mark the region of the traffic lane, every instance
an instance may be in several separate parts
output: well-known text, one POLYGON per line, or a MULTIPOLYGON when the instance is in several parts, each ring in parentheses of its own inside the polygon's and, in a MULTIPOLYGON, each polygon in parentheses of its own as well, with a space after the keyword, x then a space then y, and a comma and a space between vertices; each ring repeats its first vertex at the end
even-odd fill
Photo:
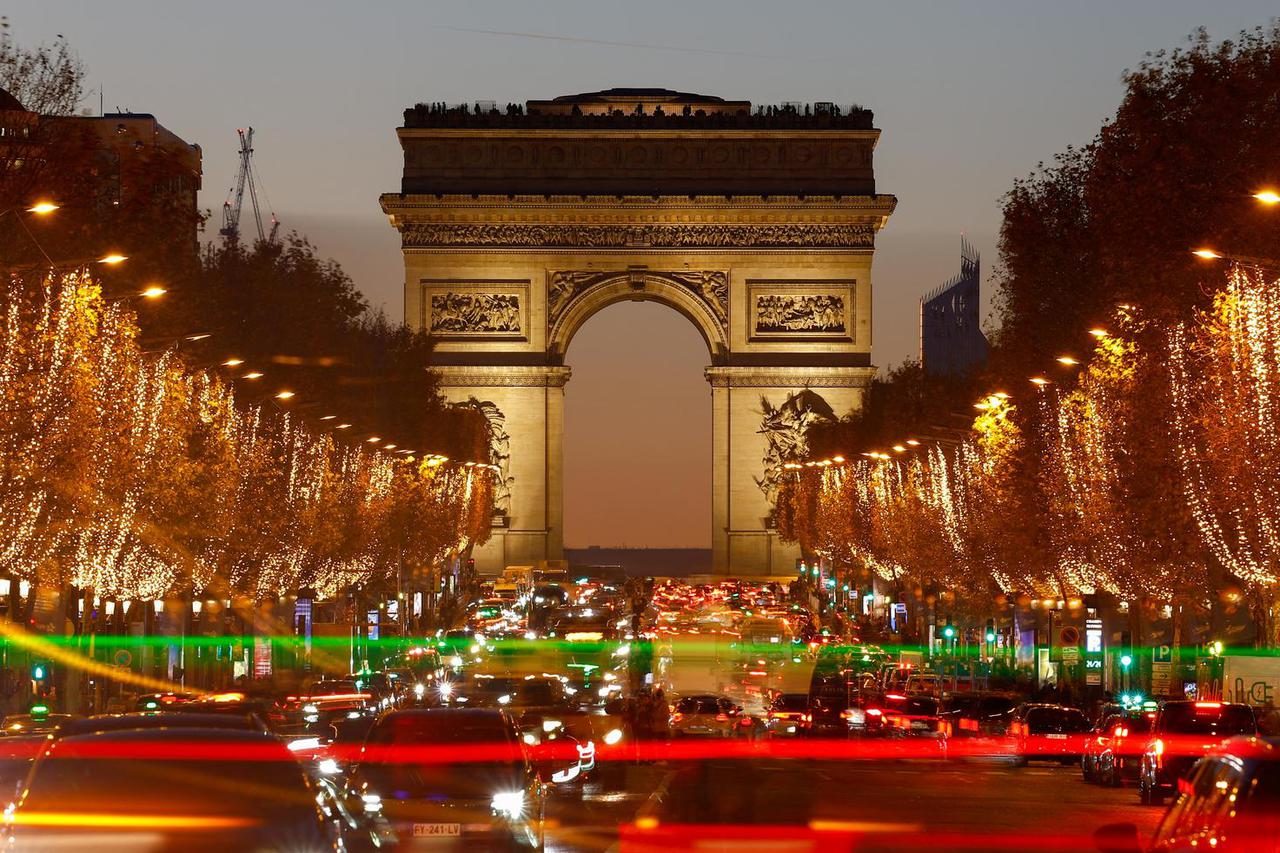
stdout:
POLYGON ((546 848, 551 853, 595 853, 612 849, 617 843, 619 826, 629 823, 670 771, 666 763, 626 764, 608 777, 587 783, 580 800, 570 796, 553 796, 548 802, 546 848))
POLYGON ((649 812, 648 827, 626 835, 624 849, 689 846, 698 839, 752 838, 764 842, 762 831, 778 842, 808 840, 812 849, 903 850, 908 849, 1073 851, 1093 849, 1092 832, 1104 824, 1121 821, 1137 823, 1140 833, 1148 838, 1164 810, 1139 806, 1134 791, 1083 784, 1075 767, 1033 764, 1022 768, 999 764, 932 761, 871 762, 799 762, 765 761, 709 761, 680 766, 666 786, 661 805, 649 812), (643 844, 645 835, 655 842, 654 833, 665 836, 659 845, 643 844))

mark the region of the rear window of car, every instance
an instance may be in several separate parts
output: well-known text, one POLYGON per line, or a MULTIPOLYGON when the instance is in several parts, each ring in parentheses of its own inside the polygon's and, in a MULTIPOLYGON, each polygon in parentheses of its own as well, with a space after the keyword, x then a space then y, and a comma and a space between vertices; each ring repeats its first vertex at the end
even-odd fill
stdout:
POLYGON ((452 714, 415 713, 405 715, 393 714, 384 718, 375 725, 368 735, 367 742, 375 745, 412 744, 506 743, 509 738, 508 727, 501 716, 494 714, 460 716, 452 714))
POLYGON ((775 698, 771 705, 771 709, 777 711, 800 711, 805 710, 808 706, 808 698, 807 694, 785 694, 775 698))
POLYGON ((1026 721, 1031 733, 1080 733, 1090 731, 1092 727, 1083 713, 1074 709, 1050 708, 1032 708, 1027 711, 1026 721))
POLYGON ((1014 702, 1010 697, 992 696, 990 697, 984 697, 979 704, 978 713, 985 716, 993 716, 1005 714, 1012 710, 1014 706, 1014 702))
POLYGON ((686 697, 679 700, 676 706, 676 711, 687 714, 697 714, 718 713, 719 711, 717 700, 713 697, 686 697))
POLYGON ((1256 724, 1252 709, 1243 705, 1225 705, 1187 703, 1166 705, 1162 712, 1159 725, 1161 731, 1175 733, 1205 735, 1224 737, 1239 734, 1253 734, 1256 730, 1256 724))
POLYGON ((309 695, 315 696, 348 694, 360 692, 354 680, 332 680, 318 682, 309 690, 309 695))

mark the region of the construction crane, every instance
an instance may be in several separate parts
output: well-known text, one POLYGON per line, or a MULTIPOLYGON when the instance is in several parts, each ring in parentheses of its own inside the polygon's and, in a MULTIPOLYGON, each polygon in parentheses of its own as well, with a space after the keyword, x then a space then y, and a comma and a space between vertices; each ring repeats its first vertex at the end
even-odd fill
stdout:
MULTIPOLYGON (((238 241, 240 234, 240 220, 245 190, 247 185, 259 240, 266 242, 275 242, 280 223, 272 210, 270 214, 270 232, 266 232, 262 221, 258 197, 258 191, 262 184, 261 179, 257 176, 252 161, 253 149, 252 144, 254 131, 251 127, 237 129, 240 142, 240 166, 235 186, 229 190, 229 195, 223 206, 223 225, 219 232, 228 242, 238 241)), ((263 195, 270 209, 270 203, 263 188, 263 195)))

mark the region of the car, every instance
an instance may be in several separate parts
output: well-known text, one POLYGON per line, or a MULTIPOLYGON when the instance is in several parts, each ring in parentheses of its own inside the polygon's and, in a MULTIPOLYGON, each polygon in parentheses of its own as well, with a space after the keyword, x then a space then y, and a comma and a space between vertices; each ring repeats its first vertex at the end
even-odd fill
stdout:
MULTIPOLYGON (((1179 785, 1179 795, 1162 818, 1145 853, 1170 853, 1196 849, 1213 850, 1217 853, 1280 853, 1280 738, 1236 737, 1221 744, 1199 759, 1179 785)), ((1102 827, 1094 833, 1098 849, 1112 853, 1144 853, 1136 825, 1132 823, 1114 823, 1102 827)))
POLYGON ((1055 760, 1063 764, 1076 764, 1083 753, 1086 740, 1093 729, 1084 713, 1073 707, 1044 703, 1028 703, 1020 706, 1014 711, 1008 724, 1007 733, 1012 740, 1013 755, 1018 764, 1025 764, 1031 760, 1055 760))
POLYGON ((810 720, 809 705, 809 695, 805 693, 781 693, 774 697, 767 706, 765 720, 765 727, 769 737, 793 737, 807 734, 810 720))
POLYGON ((54 738, 36 761, 16 801, 6 813, 5 849, 28 852, 81 849, 136 849, 139 844, 155 850, 243 850, 286 849, 337 850, 341 842, 338 827, 318 809, 317 794, 288 749, 276 738, 263 732, 231 729, 164 728, 103 731, 54 738))
POLYGON ((1156 711, 1146 711, 1136 709, 1109 714, 1100 723, 1085 744, 1084 754, 1080 759, 1080 770, 1085 780, 1112 788, 1129 780, 1138 780, 1138 764, 1156 715, 1156 711))
POLYGON ((465 708, 401 709, 385 713, 372 728, 358 752, 347 789, 369 823, 380 848, 409 849, 422 845, 451 842, 485 849, 518 848, 541 849, 544 841, 545 797, 543 782, 521 745, 515 725, 507 714, 497 709, 465 708))
POLYGON ((1252 708, 1247 704, 1202 700, 1179 700, 1166 702, 1159 709, 1140 760, 1138 783, 1140 803, 1158 805, 1201 756, 1228 738, 1238 735, 1253 735, 1257 733, 1256 719, 1252 708))
POLYGON ((684 696, 677 700, 669 719, 672 737, 698 737, 731 738, 738 735, 744 720, 748 728, 752 726, 750 718, 742 715, 742 708, 726 697, 710 694, 694 694, 684 696))
POLYGON ((1008 718, 1019 702, 1011 695, 1003 693, 967 692, 951 694, 944 699, 940 713, 945 720, 950 723, 950 737, 958 739, 981 737, 997 737, 1003 735, 1007 728, 1008 718))
POLYGON ((950 733, 950 723, 940 716, 940 701, 932 696, 891 694, 887 696, 882 704, 880 718, 884 723, 884 733, 893 737, 915 737, 932 739, 939 749, 945 751, 947 738, 950 733))

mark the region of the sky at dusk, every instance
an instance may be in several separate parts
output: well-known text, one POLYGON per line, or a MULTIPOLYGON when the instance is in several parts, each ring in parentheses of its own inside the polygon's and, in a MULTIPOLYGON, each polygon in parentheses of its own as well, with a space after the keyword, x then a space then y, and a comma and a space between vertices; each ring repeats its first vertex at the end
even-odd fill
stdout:
MULTIPOLYGON (((818 100, 871 108, 883 133, 875 158, 878 191, 898 196, 899 208, 878 240, 874 271, 874 362, 885 368, 917 354, 918 296, 957 272, 961 233, 982 251, 985 289, 994 263, 1000 197, 1016 179, 1070 144, 1087 143, 1122 97, 1121 73, 1151 51, 1177 46, 1199 25, 1217 40, 1268 22, 1279 10, 1274 0, 1075 2, 755 2, 751 0, 662 2, 428 2, 245 2, 12 0, 0 7, 17 42, 27 45, 65 35, 86 63, 93 92, 83 106, 122 109, 154 113, 163 125, 204 149, 203 206, 219 213, 237 169, 236 127, 254 126, 258 170, 284 229, 297 229, 343 265, 372 303, 401 319, 403 271, 397 237, 378 208, 378 194, 398 190, 401 160, 395 133, 403 109, 419 101, 520 101, 618 86, 665 87, 763 103, 818 100)), ((702 376, 707 350, 690 324, 671 310, 649 303, 626 303, 605 309, 585 326, 570 346, 566 436, 566 542, 570 545, 710 546, 710 390, 702 376)))

